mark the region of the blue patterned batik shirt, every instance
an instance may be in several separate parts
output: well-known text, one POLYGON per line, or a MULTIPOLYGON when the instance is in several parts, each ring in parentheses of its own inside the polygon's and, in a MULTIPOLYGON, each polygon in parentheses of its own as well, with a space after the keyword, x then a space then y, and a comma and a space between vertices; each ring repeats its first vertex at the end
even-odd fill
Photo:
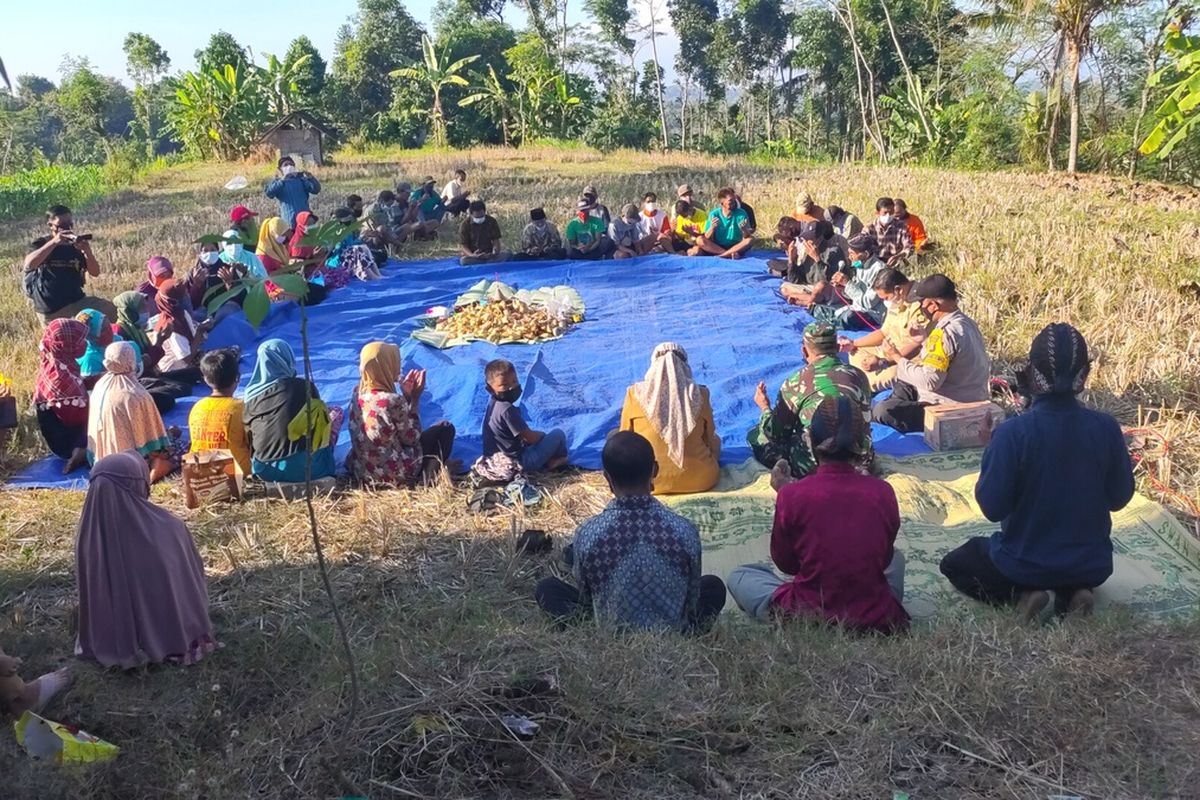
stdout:
POLYGON ((603 623, 649 629, 691 630, 696 623, 701 572, 701 547, 698 529, 692 522, 672 512, 651 495, 614 498, 601 513, 581 525, 576 534, 574 571, 584 604, 590 603, 595 619, 603 623))

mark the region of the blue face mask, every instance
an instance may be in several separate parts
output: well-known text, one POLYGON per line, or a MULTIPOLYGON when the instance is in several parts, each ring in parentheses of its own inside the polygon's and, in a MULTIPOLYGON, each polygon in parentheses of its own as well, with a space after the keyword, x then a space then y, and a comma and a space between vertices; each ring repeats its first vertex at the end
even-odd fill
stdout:
POLYGON ((852 262, 852 266, 856 269, 861 269, 863 264, 864 263, 860 260, 856 260, 852 262))

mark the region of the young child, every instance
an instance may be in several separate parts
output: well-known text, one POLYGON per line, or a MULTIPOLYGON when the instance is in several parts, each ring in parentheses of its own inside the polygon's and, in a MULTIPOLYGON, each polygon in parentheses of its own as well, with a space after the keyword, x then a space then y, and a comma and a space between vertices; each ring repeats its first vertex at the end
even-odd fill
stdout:
POLYGON ((652 496, 657 467, 653 448, 648 440, 633 431, 619 431, 609 437, 602 454, 604 474, 614 498, 601 513, 584 522, 578 529, 572 550, 575 587, 556 577, 544 577, 536 586, 535 597, 540 607, 557 620, 591 616, 599 622, 642 629, 702 632, 710 628, 725 604, 726 590, 721 578, 702 574, 699 530, 691 521, 673 512, 652 496))
POLYGON ((200 360, 200 370, 205 381, 212 391, 212 395, 196 402, 188 416, 191 442, 190 453, 205 450, 229 450, 244 473, 248 475, 251 470, 251 455, 243 419, 244 401, 232 397, 240 381, 239 355, 234 349, 221 349, 207 352, 200 360))
POLYGON ((857 630, 891 633, 907 629, 909 617, 902 605, 904 560, 894 543, 901 524, 895 492, 885 480, 857 473, 853 463, 862 456, 866 424, 860 406, 840 395, 823 399, 810 425, 811 444, 819 466, 815 473, 798 481, 776 473, 772 484, 779 488, 769 553, 777 568, 791 578, 780 578, 768 564, 756 564, 736 568, 729 577, 729 591, 740 607, 757 620, 768 621, 772 616, 816 618, 857 630))
POLYGON ((16 721, 25 711, 41 712, 53 698, 72 683, 72 675, 69 667, 64 667, 54 672, 46 674, 31 682, 25 683, 21 678, 18 671, 22 663, 21 659, 7 655, 0 647, 0 720, 4 720, 6 716, 16 721))
POLYGON ((520 464, 522 471, 527 474, 544 470, 555 470, 568 464, 568 454, 565 434, 559 429, 541 432, 530 429, 520 409, 513 404, 521 397, 522 390, 513 363, 498 358, 485 366, 485 379, 488 393, 492 396, 485 414, 482 432, 483 442, 483 458, 487 462, 499 453, 520 464))

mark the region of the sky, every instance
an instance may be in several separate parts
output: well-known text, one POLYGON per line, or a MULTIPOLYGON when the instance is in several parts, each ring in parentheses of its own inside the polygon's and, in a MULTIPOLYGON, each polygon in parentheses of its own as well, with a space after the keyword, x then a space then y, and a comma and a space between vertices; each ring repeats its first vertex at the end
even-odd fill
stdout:
MULTIPOLYGON (((58 0, 50 17, 39 3, 13 1, 1 13, 6 31, 20 35, 4 36, 0 45, 0 55, 12 79, 29 72, 58 82, 63 57, 87 57, 98 71, 129 84, 122 47, 126 34, 132 31, 148 34, 164 48, 171 59, 171 73, 195 69, 194 51, 203 47, 214 32, 226 30, 260 57, 266 52, 282 57, 291 41, 301 34, 307 35, 330 63, 337 30, 357 10, 355 0, 329 0, 321 3, 299 4, 292 0, 253 0, 236 4, 236 13, 229 14, 230 4, 152 0, 58 0)), ((428 29, 435 0, 406 0, 408 11, 428 29)), ((659 57, 669 76, 677 45, 671 32, 659 41, 659 57)), ((519 29, 525 23, 522 15, 511 5, 505 11, 505 20, 519 29)), ((649 44, 643 45, 636 56, 639 63, 650 58, 649 44)))

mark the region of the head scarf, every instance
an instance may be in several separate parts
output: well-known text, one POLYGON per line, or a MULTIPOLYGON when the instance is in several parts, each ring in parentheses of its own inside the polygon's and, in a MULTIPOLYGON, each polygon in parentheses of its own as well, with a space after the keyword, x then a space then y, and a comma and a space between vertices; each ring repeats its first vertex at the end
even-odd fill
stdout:
POLYGON ((84 323, 73 319, 57 319, 50 322, 44 331, 39 347, 39 368, 36 376, 34 399, 35 407, 40 410, 69 406, 85 408, 88 404, 88 394, 81 377, 79 364, 76 360, 86 352, 88 329, 84 323))
POLYGON ((316 248, 300 244, 307 233, 308 227, 313 216, 311 212, 303 211, 296 215, 293 234, 290 242, 289 251, 292 258, 311 258, 316 248))
POLYGON ((862 411, 841 394, 822 399, 808 428, 813 451, 819 455, 839 457, 863 455, 866 430, 866 423, 862 411))
POLYGON ((266 340, 259 346, 254 370, 244 392, 244 399, 248 401, 261 394, 277 381, 296 376, 295 354, 285 341, 276 338, 266 340))
POLYGON ((148 279, 151 285, 155 285, 156 281, 161 281, 173 277, 173 266, 169 259, 163 256, 155 256, 150 258, 147 264, 147 269, 148 279))
POLYGON ((104 371, 103 356, 104 350, 113 340, 113 334, 104 314, 94 309, 86 309, 78 313, 75 319, 87 326, 87 344, 84 354, 77 359, 83 377, 89 377, 100 374, 104 371))
POLYGON ((103 457, 94 463, 77 533, 76 565, 79 593, 78 654, 106 666, 128 669, 169 660, 193 663, 219 646, 213 639, 203 564, 186 526, 178 517, 149 501, 150 481, 146 460, 135 451, 127 450, 103 457))
POLYGON ((1078 330, 1066 323, 1054 323, 1045 327, 1035 338, 1032 344, 1027 374, 1033 395, 1062 394, 1077 394, 1083 390, 1090 368, 1086 342, 1078 330))
POLYGON ((145 296, 139 291, 128 291, 117 295, 113 301, 117 311, 118 331, 123 338, 135 344, 145 356, 151 348, 149 340, 140 323, 140 314, 145 305, 145 296))
MULTIPOLYGON (((260 259, 255 253, 247 250, 244 244, 238 258, 231 258, 226 252, 223 245, 220 250, 220 259, 222 263, 229 265, 241 264, 246 267, 250 274, 261 279, 265 279, 267 274, 265 269, 260 259)), ((227 240, 236 239, 240 241, 241 233, 235 229, 229 229, 223 233, 223 238, 227 240)))
POLYGON ((650 426, 666 444, 669 459, 679 467, 683 467, 685 441, 700 422, 702 398, 699 386, 695 383, 686 352, 679 344, 668 342, 657 346, 653 352, 650 366, 642 382, 634 384, 632 392, 645 413, 650 426))
POLYGON ((283 236, 288 231, 289 227, 280 217, 271 217, 264 221, 259 231, 259 236, 256 251, 256 255, 263 261, 269 272, 284 266, 290 261, 290 257, 287 245, 278 242, 276 237, 283 236))
POLYGON ((395 384, 400 372, 401 364, 400 349, 395 344, 377 341, 373 341, 364 346, 360 354, 360 377, 359 392, 370 391, 395 392, 395 384))
POLYGON ((131 449, 137 450, 143 456, 162 450, 170 445, 161 416, 152 397, 136 378, 137 357, 133 345, 127 342, 115 342, 107 347, 104 353, 105 374, 99 381, 93 391, 88 427, 88 457, 93 460, 131 449))
POLYGON ((194 337, 194 332, 189 323, 186 311, 183 306, 183 301, 186 296, 186 287, 172 279, 166 281, 161 284, 155 298, 155 303, 159 312, 155 327, 156 332, 169 331, 180 334, 190 341, 194 337))

